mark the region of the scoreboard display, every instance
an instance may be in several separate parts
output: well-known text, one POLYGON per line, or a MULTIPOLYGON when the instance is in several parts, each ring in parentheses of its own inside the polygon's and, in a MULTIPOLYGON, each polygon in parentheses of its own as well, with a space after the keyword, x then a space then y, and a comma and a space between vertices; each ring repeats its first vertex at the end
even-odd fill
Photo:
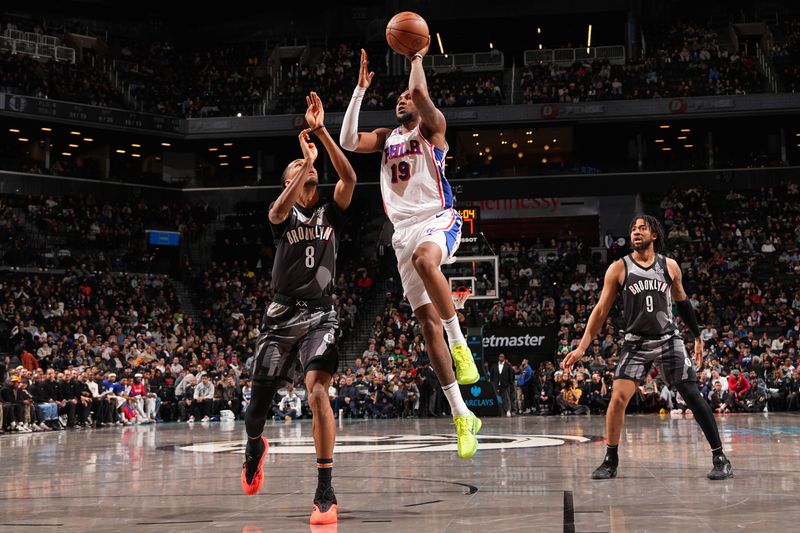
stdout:
POLYGON ((480 207, 476 206, 469 206, 471 207, 460 208, 456 208, 456 210, 463 219, 462 230, 462 236, 470 236, 477 235, 480 231, 480 207))

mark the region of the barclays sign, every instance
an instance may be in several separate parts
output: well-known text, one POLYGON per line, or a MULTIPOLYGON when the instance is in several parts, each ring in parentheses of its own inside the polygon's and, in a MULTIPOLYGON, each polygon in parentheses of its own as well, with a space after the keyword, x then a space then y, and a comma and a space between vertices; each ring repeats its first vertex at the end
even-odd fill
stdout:
POLYGON ((478 416, 501 416, 500 405, 497 398, 495 387, 489 381, 480 381, 472 385, 461 387, 462 396, 467 407, 478 416))

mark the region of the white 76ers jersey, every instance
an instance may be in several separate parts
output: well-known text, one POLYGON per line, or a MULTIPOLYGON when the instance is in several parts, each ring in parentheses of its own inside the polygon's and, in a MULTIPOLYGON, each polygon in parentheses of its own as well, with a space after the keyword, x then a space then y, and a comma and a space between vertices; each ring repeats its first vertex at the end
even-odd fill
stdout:
POLYGON ((421 219, 453 206, 453 194, 444 172, 447 149, 443 150, 433 145, 422 135, 418 126, 404 133, 399 126, 386 137, 380 175, 381 190, 385 211, 391 222, 396 226, 412 217, 421 219))

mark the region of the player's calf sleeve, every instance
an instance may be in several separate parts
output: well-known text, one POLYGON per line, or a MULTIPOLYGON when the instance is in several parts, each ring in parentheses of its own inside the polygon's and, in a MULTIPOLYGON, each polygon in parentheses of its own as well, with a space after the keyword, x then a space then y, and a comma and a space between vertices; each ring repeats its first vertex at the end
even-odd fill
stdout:
POLYGON ((722 447, 717 425, 710 406, 702 397, 695 382, 684 382, 677 385, 676 388, 688 406, 692 411, 694 417, 703 431, 713 451, 721 453, 722 447))
POLYGON ((265 423, 269 413, 273 398, 277 390, 279 383, 273 379, 265 381, 254 381, 251 393, 251 400, 245 415, 246 430, 249 438, 257 438, 262 434, 265 423))

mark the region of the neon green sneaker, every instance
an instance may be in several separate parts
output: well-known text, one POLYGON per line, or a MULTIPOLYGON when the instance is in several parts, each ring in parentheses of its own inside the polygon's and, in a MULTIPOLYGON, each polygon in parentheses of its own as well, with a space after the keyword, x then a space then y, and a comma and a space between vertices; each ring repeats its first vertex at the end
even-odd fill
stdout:
POLYGON ((451 350, 451 355, 455 363, 456 371, 456 378, 459 385, 466 385, 476 383, 480 377, 471 351, 465 343, 455 344, 451 350))
POLYGON ((469 459, 474 455, 478 448, 478 441, 476 437, 482 426, 481 420, 470 411, 469 415, 465 416, 454 416, 453 419, 457 430, 458 452, 458 456, 462 459, 469 459))

